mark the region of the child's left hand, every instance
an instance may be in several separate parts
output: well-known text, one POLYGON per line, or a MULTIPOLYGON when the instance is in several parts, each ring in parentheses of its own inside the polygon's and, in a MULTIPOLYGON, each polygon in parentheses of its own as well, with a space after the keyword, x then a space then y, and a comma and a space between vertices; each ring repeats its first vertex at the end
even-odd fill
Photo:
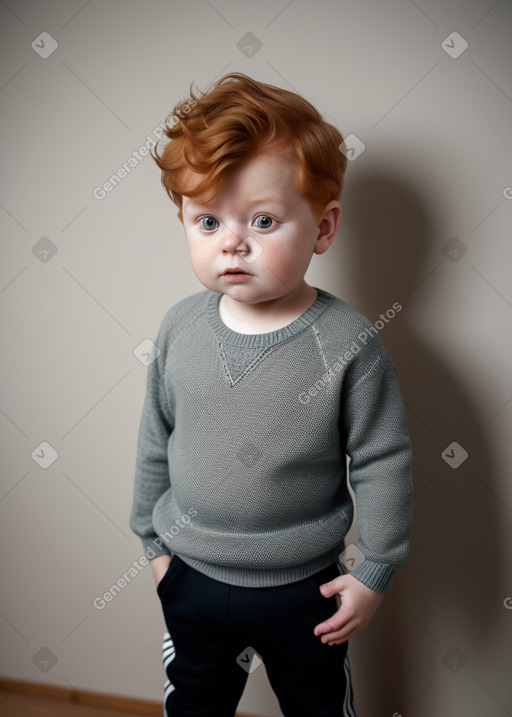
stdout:
POLYGON ((341 599, 341 606, 330 618, 314 627, 314 635, 321 636, 322 643, 339 644, 354 636, 358 630, 368 624, 382 601, 384 594, 372 590, 350 575, 344 575, 320 586, 322 596, 329 598, 339 592, 341 599))

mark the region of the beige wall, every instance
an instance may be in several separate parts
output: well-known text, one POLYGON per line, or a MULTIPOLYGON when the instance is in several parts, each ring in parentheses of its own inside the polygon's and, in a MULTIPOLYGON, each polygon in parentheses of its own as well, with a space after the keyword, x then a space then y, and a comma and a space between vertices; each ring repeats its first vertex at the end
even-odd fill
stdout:
MULTIPOLYGON (((0 499, 2 676, 159 700, 164 679, 159 654, 164 625, 149 569, 145 569, 102 611, 92 605, 141 555, 140 543, 128 528, 137 434, 145 388, 146 369, 132 352, 145 338, 154 338, 165 310, 179 299, 201 288, 189 267, 182 230, 151 159, 142 159, 112 192, 97 200, 92 194, 139 148, 195 80, 202 88, 226 71, 240 71, 303 94, 346 135, 355 134, 367 147, 348 167, 340 235, 326 257, 315 257, 307 278, 352 304, 374 322, 397 300, 404 309, 379 333, 397 368, 406 403, 415 450, 416 511, 410 559, 371 625, 354 638, 350 649, 360 717, 504 716, 510 713, 512 621, 511 456, 512 382, 510 372, 512 300, 510 228, 512 214, 510 49, 512 8, 510 0, 345 2, 125 1, 7 2, 0 4, 2 59, 0 68, 3 262, 1 267, 2 383, 1 417, 3 466, 0 499), (442 454, 455 441, 469 454, 459 468, 452 468, 442 454), (263 45, 249 58, 236 45, 250 31, 263 45), (40 443, 47 442, 59 456, 48 468, 42 468, 40 443), (46 60, 37 53, 51 50, 51 38, 35 41, 44 30, 59 44, 46 60), (455 236, 467 251, 449 254, 455 236), (44 649, 54 654, 43 672, 44 649), (445 41, 454 30, 463 37, 445 41)), ((262 667, 251 675, 240 710, 275 717, 280 714, 262 667)))

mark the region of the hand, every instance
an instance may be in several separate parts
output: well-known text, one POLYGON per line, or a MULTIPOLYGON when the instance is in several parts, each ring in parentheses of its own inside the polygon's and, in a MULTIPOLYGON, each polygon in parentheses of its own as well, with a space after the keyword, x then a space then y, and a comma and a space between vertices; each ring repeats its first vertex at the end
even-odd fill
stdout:
POLYGON ((384 595, 369 588, 351 575, 344 575, 320 586, 321 594, 328 599, 337 593, 341 595, 341 606, 331 617, 314 628, 314 634, 321 637, 321 641, 330 645, 343 643, 355 635, 358 630, 368 624, 382 601, 384 595))
POLYGON ((150 564, 155 582, 156 586, 158 586, 158 584, 163 577, 169 567, 172 558, 170 554, 163 554, 150 560, 150 564))

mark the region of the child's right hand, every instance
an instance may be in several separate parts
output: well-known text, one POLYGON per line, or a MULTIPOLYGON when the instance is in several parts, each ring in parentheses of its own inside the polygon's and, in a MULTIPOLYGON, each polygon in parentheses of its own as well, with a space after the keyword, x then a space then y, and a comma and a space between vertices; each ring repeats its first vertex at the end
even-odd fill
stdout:
POLYGON ((156 586, 158 586, 158 584, 163 577, 167 571, 171 562, 172 558, 171 554, 164 554, 150 560, 150 564, 155 582, 156 586))

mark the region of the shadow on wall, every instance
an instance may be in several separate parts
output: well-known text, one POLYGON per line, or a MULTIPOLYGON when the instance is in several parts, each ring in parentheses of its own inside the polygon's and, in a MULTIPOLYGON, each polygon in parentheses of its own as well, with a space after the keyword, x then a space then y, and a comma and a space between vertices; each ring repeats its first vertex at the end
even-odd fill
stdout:
MULTIPOLYGON (((432 198, 432 188, 417 190, 409 177, 388 173, 385 178, 374 168, 351 179, 343 193, 343 213, 340 234, 330 251, 336 255, 330 257, 331 284, 343 284, 342 291, 334 291, 374 322, 398 300, 404 309, 378 333, 396 368, 407 410, 414 451, 415 509, 409 562, 396 576, 390 595, 386 597, 370 626, 352 640, 351 651, 354 688, 358 713, 367 717, 395 716, 431 717, 435 708, 445 705, 448 692, 480 689, 474 679, 482 648, 481 636, 502 607, 506 587, 502 586, 503 544, 499 529, 500 507, 492 495, 497 469, 483 429, 486 420, 477 407, 471 386, 463 384, 457 371, 457 348, 426 339, 421 327, 414 319, 415 313, 435 318, 429 305, 440 269, 450 261, 440 250, 447 240, 429 219, 441 216, 447 207, 432 198), (470 455, 457 469, 445 462, 442 453, 455 463, 461 449, 445 450, 456 440, 470 455), (485 475, 478 467, 485 466, 485 475)), ((458 697, 470 700, 470 693, 458 697)))

